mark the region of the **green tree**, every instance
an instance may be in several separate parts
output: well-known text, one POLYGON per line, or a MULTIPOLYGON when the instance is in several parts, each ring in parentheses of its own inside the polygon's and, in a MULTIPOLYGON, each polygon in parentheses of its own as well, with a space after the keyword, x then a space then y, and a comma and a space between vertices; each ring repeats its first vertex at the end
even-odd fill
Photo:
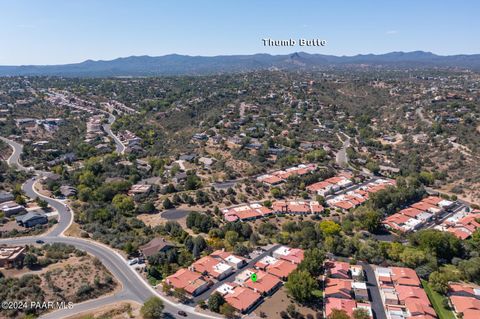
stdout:
POLYGON ((406 247, 400 255, 400 260, 408 267, 415 268, 427 262, 427 253, 422 250, 416 249, 412 247, 406 247))
POLYGON ((480 283, 480 257, 475 257, 468 260, 461 261, 458 266, 459 269, 464 275, 467 279, 469 281, 480 283))
POLYGON ((161 319, 163 316, 163 312, 164 306, 162 300, 158 297, 150 297, 144 304, 141 309, 141 314, 144 319, 161 319))
POLYGON ((280 189, 276 187, 272 187, 270 191, 271 195, 275 198, 280 198, 282 197, 282 193, 280 189))
POLYGON ((220 293, 216 292, 214 292, 208 299, 208 306, 209 310, 213 311, 218 313, 220 311, 220 307, 225 303, 225 301, 223 297, 220 293))
POLYGON ((228 244, 233 247, 237 243, 239 239, 239 235, 236 231, 230 230, 225 233, 225 239, 228 244))
POLYGON ((37 204, 40 208, 44 209, 48 208, 48 202, 38 197, 37 196, 35 200, 37 204))
POLYGON ((163 205, 164 209, 170 209, 174 207, 174 206, 170 200, 171 199, 167 198, 163 201, 163 205))
POLYGON ((24 259, 24 264, 30 269, 34 267, 38 264, 38 260, 36 255, 30 253, 26 253, 24 259))
POLYGON ((357 308, 353 310, 353 319, 370 319, 371 317, 369 311, 363 308, 357 308))
POLYGON ((328 317, 328 319, 351 319, 350 317, 345 310, 333 309, 331 313, 328 317))
POLYGON ((328 220, 324 220, 319 223, 319 227, 322 232, 325 236, 332 236, 337 235, 339 234, 341 230, 341 226, 333 221, 328 220))
POLYGON ((318 284, 316 280, 306 271, 302 270, 296 270, 290 274, 286 283, 285 286, 289 295, 293 297, 297 301, 303 303, 312 300, 314 296, 312 293, 314 290, 318 289, 318 284))
POLYGON ((227 303, 225 303, 220 306, 220 312, 225 318, 230 319, 236 318, 236 310, 234 307, 227 303))
POLYGON ((24 197, 25 196, 19 195, 18 194, 15 198, 15 202, 20 205, 26 205, 26 201, 24 197))
POLYGON ((356 209, 354 213, 356 218, 360 222, 361 228, 373 233, 377 231, 381 225, 382 213, 368 206, 361 206, 356 209))
POLYGON ((174 297, 177 298, 180 303, 185 303, 189 300, 187 296, 186 291, 182 288, 175 288, 173 294, 174 297))
POLYGON ((299 269, 307 271, 311 276, 316 277, 320 275, 322 271, 322 266, 325 259, 325 253, 317 248, 313 248, 305 251, 304 257, 303 261, 299 265, 299 269))
POLYGON ((135 209, 135 205, 133 199, 129 196, 122 194, 118 194, 114 196, 112 200, 112 204, 116 210, 122 213, 127 213, 132 211, 135 209))

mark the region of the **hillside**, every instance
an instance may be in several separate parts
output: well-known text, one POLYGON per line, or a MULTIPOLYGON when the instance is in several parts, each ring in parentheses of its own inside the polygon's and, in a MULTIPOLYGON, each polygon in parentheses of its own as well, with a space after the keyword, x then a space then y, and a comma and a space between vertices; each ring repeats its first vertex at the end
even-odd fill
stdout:
POLYGON ((80 63, 60 65, 50 65, 0 66, 0 76, 21 76, 25 75, 83 77, 136 76, 183 75, 202 75, 220 73, 234 73, 275 68, 287 70, 316 69, 323 69, 333 67, 369 66, 395 68, 433 68, 437 67, 446 68, 462 68, 476 70, 480 70, 480 54, 472 55, 463 55, 441 56, 429 52, 415 51, 413 52, 394 52, 378 55, 373 54, 350 56, 337 56, 305 53, 301 52, 287 55, 273 55, 265 54, 243 55, 217 56, 212 57, 179 55, 175 54, 156 57, 144 56, 134 56, 107 61, 98 61, 88 60, 80 63))

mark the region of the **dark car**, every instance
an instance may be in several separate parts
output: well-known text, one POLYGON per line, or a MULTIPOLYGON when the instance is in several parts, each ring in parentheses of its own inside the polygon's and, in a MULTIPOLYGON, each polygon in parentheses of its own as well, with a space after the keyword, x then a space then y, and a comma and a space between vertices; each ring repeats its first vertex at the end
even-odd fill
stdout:
POLYGON ((178 310, 178 315, 185 317, 187 317, 187 313, 184 311, 180 310, 179 312, 178 310))
POLYGON ((44 244, 44 241, 40 239, 39 239, 35 241, 37 244, 44 244))

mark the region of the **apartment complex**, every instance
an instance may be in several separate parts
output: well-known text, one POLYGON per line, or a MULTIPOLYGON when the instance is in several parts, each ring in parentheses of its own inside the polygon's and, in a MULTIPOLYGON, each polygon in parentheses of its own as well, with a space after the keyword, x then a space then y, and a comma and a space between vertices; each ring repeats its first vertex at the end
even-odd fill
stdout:
POLYGON ((361 308, 366 310, 373 319, 373 314, 369 300, 367 285, 364 280, 363 267, 359 265, 351 265, 347 262, 332 260, 324 262, 325 273, 324 284, 324 317, 329 317, 332 313, 334 309, 345 311, 351 318, 356 308, 357 309, 361 308))
POLYGON ((421 282, 416 273, 413 269, 401 267, 384 267, 376 266, 374 271, 387 317, 389 319, 433 319, 437 318, 436 314, 429 300, 427 295, 421 286, 421 282))

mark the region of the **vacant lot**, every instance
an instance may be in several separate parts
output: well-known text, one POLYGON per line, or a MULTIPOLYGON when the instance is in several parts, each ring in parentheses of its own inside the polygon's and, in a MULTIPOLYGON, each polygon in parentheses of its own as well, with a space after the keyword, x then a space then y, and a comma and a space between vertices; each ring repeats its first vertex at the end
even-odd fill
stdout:
POLYGON ((315 317, 317 312, 321 312, 321 309, 315 309, 308 307, 303 306, 292 300, 286 293, 286 289, 283 285, 273 296, 265 298, 264 302, 260 306, 253 311, 258 317, 262 312, 268 318, 281 318, 280 313, 287 310, 287 307, 291 304, 295 305, 297 311, 301 314, 305 316, 309 314, 313 315, 315 317))

